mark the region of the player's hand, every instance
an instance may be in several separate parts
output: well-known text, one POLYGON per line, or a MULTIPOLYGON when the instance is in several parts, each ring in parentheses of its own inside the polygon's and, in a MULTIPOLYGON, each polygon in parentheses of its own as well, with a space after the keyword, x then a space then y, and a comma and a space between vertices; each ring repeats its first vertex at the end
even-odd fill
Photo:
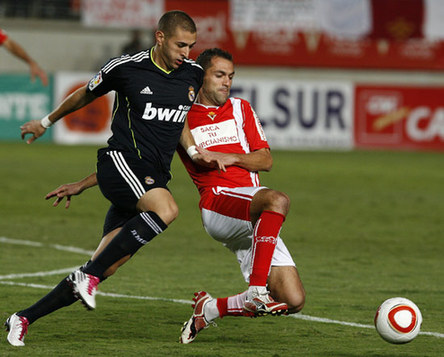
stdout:
POLYGON ((65 208, 68 209, 70 205, 71 201, 71 196, 80 194, 84 190, 83 185, 79 182, 73 183, 65 184, 50 192, 45 196, 46 201, 47 200, 53 197, 57 197, 53 204, 54 207, 58 206, 61 201, 66 197, 66 201, 65 208))
POLYGON ((41 125, 41 121, 39 120, 32 120, 27 122, 20 127, 21 131, 21 137, 24 141, 26 133, 27 134, 32 134, 32 137, 27 140, 25 143, 30 144, 45 133, 46 129, 41 125))
POLYGON ((229 166, 236 165, 238 159, 237 158, 236 154, 229 153, 225 153, 212 151, 208 151, 199 147, 196 147, 199 153, 204 150, 211 155, 212 159, 216 160, 222 164, 225 168, 229 166))
POLYGON ((193 161, 203 166, 211 167, 213 168, 217 168, 219 172, 221 171, 226 172, 225 164, 223 162, 218 154, 199 147, 197 146, 196 148, 198 152, 199 153, 193 156, 193 161))
POLYGON ((38 77, 41 81, 44 86, 47 86, 48 84, 48 79, 47 75, 44 70, 40 68, 40 67, 37 63, 33 62, 30 65, 30 67, 31 81, 34 82, 36 77, 38 77))

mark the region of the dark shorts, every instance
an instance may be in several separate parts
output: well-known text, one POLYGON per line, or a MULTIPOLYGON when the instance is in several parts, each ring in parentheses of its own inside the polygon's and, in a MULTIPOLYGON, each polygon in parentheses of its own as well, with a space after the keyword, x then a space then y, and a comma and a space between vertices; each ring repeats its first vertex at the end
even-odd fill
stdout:
POLYGON ((97 178, 98 184, 102 193, 112 204, 106 216, 104 227, 104 235, 116 228, 121 226, 127 221, 137 214, 136 205, 140 198, 148 191, 154 188, 164 188, 168 190, 167 184, 171 177, 169 173, 161 172, 148 162, 135 157, 131 154, 111 150, 101 149, 98 154, 97 173, 97 178))

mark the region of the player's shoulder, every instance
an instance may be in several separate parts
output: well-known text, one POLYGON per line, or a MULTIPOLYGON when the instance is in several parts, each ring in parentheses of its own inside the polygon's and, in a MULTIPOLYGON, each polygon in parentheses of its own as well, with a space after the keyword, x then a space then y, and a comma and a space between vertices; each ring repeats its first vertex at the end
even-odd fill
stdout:
POLYGON ((1 28, 0 29, 0 44, 2 44, 8 37, 7 33, 6 32, 6 31, 1 28))
POLYGON ((192 69, 203 73, 203 68, 193 60, 191 59, 184 59, 183 63, 186 67, 187 66, 192 69))
POLYGON ((107 73, 117 69, 122 69, 130 67, 144 65, 147 60, 151 62, 150 57, 150 50, 144 50, 139 52, 132 55, 125 54, 118 57, 111 58, 102 68, 102 72, 107 73))
POLYGON ((184 72, 187 73, 191 73, 197 78, 199 82, 203 82, 204 71, 202 67, 193 60, 191 59, 184 59, 184 60, 181 67, 184 72))
POLYGON ((230 105, 234 106, 239 105, 243 107, 244 108, 252 109, 252 107, 250 103, 246 100, 242 98, 236 97, 230 97, 228 102, 230 102, 230 105))

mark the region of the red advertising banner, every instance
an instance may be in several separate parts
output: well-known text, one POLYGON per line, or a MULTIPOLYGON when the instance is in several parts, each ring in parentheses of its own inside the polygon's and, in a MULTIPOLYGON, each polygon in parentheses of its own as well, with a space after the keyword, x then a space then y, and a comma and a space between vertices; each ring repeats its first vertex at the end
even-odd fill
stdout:
POLYGON ((425 150, 437 150, 444 151, 444 87, 390 87, 357 85, 355 89, 355 147, 360 148, 383 148, 425 150))
MULTIPOLYGON (((419 30, 421 23, 415 23, 412 18, 412 11, 403 13, 392 20, 384 18, 372 24, 372 31, 365 36, 355 39, 334 37, 318 29, 302 29, 297 26, 266 26, 250 28, 232 28, 230 1, 226 0, 165 0, 165 11, 179 9, 187 12, 195 20, 198 30, 198 41, 190 57, 195 58, 204 48, 219 47, 232 53, 236 64, 243 65, 315 67, 413 69, 440 70, 444 69, 444 41, 428 41, 419 30)), ((383 12, 390 10, 383 1, 373 1, 373 11, 383 12)), ((416 6, 414 13, 420 13, 418 20, 422 20, 422 1, 408 0, 416 6)), ((245 13, 246 23, 249 14, 245 13)))

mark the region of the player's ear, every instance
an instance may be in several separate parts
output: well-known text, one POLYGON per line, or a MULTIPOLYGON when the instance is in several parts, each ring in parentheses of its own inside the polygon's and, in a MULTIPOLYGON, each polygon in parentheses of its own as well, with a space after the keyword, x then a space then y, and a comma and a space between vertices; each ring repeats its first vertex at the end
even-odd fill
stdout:
POLYGON ((162 31, 158 30, 155 33, 155 37, 156 45, 160 45, 161 46, 165 40, 165 35, 162 31))

